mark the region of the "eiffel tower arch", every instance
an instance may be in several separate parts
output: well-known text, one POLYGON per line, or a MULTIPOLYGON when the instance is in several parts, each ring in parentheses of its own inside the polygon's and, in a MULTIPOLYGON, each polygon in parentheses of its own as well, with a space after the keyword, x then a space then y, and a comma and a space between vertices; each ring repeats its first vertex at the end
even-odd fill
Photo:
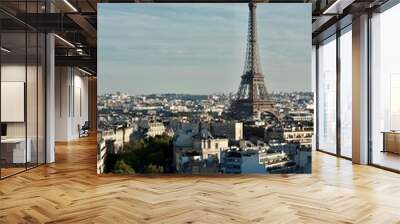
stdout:
POLYGON ((241 77, 241 82, 235 99, 231 105, 231 111, 234 117, 241 119, 250 119, 259 118, 262 112, 269 112, 276 115, 274 108, 274 103, 269 96, 268 91, 264 82, 264 77, 261 68, 257 33, 256 14, 256 4, 250 1, 249 6, 249 14, 248 31, 245 64, 243 74, 241 77))

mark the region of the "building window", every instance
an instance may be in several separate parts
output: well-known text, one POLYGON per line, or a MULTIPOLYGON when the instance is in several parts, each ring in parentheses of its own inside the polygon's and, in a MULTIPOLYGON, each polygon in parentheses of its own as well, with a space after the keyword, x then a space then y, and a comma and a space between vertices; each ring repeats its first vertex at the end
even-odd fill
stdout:
POLYGON ((318 149, 321 150, 332 153, 336 153, 336 78, 337 74, 336 69, 336 36, 334 35, 319 45, 318 50, 318 98, 318 137, 318 149))
POLYGON ((340 42, 340 150, 341 156, 352 158, 352 33, 351 26, 348 26, 347 28, 341 31, 340 42))
POLYGON ((400 21, 400 4, 399 4, 379 14, 374 15, 371 19, 372 48, 371 50, 372 66, 371 77, 370 118, 371 122, 370 129, 372 143, 371 154, 371 163, 396 170, 400 170, 400 103, 399 99, 400 93, 400 65, 399 61, 400 43, 400 34, 398 31, 398 21, 400 21))

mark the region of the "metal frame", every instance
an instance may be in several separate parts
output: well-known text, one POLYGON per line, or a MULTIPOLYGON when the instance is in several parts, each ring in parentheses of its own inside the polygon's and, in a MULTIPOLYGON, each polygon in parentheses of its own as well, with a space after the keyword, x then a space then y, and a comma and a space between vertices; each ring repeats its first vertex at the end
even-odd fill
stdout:
POLYGON ((367 126, 368 138, 367 136, 368 145, 367 162, 372 165, 373 158, 372 157, 373 152, 372 145, 372 112, 371 114, 372 108, 372 99, 371 95, 372 91, 371 75, 372 69, 371 56, 372 58, 372 41, 371 24, 372 14, 370 11, 368 14, 368 28, 367 43, 368 47, 367 60, 368 67, 367 72, 367 78, 368 88, 367 93, 368 91, 367 100, 367 109, 368 107, 367 116, 368 122, 367 126))
MULTIPOLYGON (((0 51, 0 125, 1 123, 1 88, 2 72, 2 68, 1 70, 2 66, 1 62, 2 60, 2 54, 0 51)), ((2 175, 1 160, 2 147, 0 143, 0 180, 2 179, 2 175)), ((2 32, 0 32, 0 46, 2 46, 2 32)), ((2 24, 0 22, 0 31, 1 29, 2 24)))
MULTIPOLYGON (((28 155, 27 150, 28 146, 27 145, 28 140, 27 133, 28 135, 27 108, 27 91, 28 71, 28 24, 25 23, 25 81, 24 106, 24 110, 25 130, 25 170, 27 170, 28 166, 27 167, 28 155)), ((25 11, 27 12, 27 2, 25 2, 25 11)), ((26 12, 25 15, 25 19, 27 18, 27 14, 26 12)))
POLYGON ((340 45, 341 39, 340 41, 341 34, 341 30, 337 28, 336 35, 336 86, 336 153, 340 158, 341 154, 341 104, 341 91, 340 87, 341 81, 341 64, 340 45))
POLYGON ((316 53, 315 60, 316 60, 315 65, 316 72, 315 73, 316 77, 315 78, 315 108, 315 115, 314 113, 315 119, 314 129, 315 131, 315 140, 316 150, 320 149, 319 148, 319 114, 319 90, 319 62, 318 64, 319 58, 319 44, 317 44, 315 49, 316 49, 315 55, 316 53))
POLYGON ((316 124, 314 124, 316 139, 316 151, 322 152, 331 155, 348 160, 352 161, 352 158, 342 155, 341 144, 341 119, 340 115, 341 111, 340 105, 341 101, 340 93, 341 91, 340 87, 341 75, 341 68, 340 61, 341 63, 340 52, 340 38, 345 32, 341 32, 353 24, 349 23, 344 26, 340 26, 339 24, 335 24, 336 32, 330 35, 319 41, 316 46, 316 69, 317 69, 315 78, 316 82, 316 114, 315 112, 316 120, 316 124), (331 41, 336 41, 336 152, 334 153, 319 148, 319 130, 318 126, 319 118, 319 105, 318 101, 319 97, 319 54, 318 52, 319 44, 327 40, 333 36, 335 34, 335 39, 331 41))
MULTIPOLYGON (((36 53, 36 99, 37 103, 36 112, 37 117, 36 120, 36 140, 37 148, 36 159, 36 163, 38 166, 39 162, 39 67, 38 69, 39 63, 39 34, 40 33, 36 32, 36 46, 37 44, 36 53)), ((36 5, 36 9, 37 13, 39 11, 39 7, 37 3, 36 5)))

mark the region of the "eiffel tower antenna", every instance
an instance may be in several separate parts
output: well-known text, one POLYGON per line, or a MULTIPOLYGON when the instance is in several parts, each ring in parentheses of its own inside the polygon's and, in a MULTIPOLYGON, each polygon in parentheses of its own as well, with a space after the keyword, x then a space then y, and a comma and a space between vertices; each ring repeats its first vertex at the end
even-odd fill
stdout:
POLYGON ((258 118, 262 112, 274 112, 274 104, 270 98, 265 85, 261 66, 257 32, 256 13, 257 4, 252 1, 248 4, 249 8, 249 15, 248 28, 247 43, 245 63, 243 74, 241 78, 241 82, 236 96, 236 100, 232 103, 232 112, 238 117, 243 119, 254 118, 258 118))

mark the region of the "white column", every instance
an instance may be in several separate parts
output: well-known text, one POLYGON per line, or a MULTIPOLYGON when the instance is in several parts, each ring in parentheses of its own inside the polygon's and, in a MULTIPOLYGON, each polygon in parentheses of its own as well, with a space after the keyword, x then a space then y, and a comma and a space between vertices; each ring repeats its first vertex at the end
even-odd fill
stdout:
POLYGON ((47 34, 46 39, 46 49, 47 47, 46 58, 47 63, 46 72, 46 98, 46 134, 46 163, 51 163, 55 161, 55 146, 54 142, 55 126, 55 43, 53 34, 47 34))
POLYGON ((361 15, 360 17, 353 19, 352 30, 352 71, 352 93, 353 97, 352 102, 352 159, 354 163, 361 164, 368 164, 368 15, 361 15))
MULTIPOLYGON (((46 163, 51 163, 55 162, 55 146, 54 142, 55 142, 54 138, 55 134, 55 38, 53 33, 48 33, 50 34, 46 34, 46 109, 45 107, 46 113, 46 163)), ((54 6, 50 1, 46 1, 46 12, 54 12, 54 6)))

